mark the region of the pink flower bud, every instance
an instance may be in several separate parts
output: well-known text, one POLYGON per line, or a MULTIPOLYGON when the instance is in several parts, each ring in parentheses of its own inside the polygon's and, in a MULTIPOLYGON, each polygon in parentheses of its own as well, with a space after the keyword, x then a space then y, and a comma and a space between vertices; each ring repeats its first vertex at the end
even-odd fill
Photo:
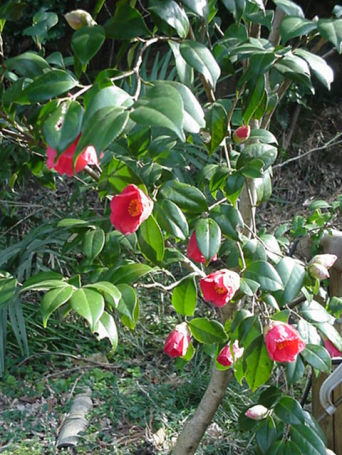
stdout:
POLYGON ((247 410, 245 413, 246 416, 254 420, 261 420, 268 416, 269 409, 262 405, 255 405, 247 410))
POLYGON ((237 339, 233 344, 231 347, 231 343, 227 344, 220 352, 217 358, 217 362, 222 365, 225 366, 229 366, 233 364, 238 358, 242 357, 244 350, 244 348, 239 348, 239 345, 237 339))
POLYGON ((308 270, 310 275, 314 278, 321 280, 328 278, 330 277, 328 270, 324 265, 318 263, 314 263, 310 265, 308 270))
POLYGON ((65 18, 70 27, 74 30, 77 30, 85 26, 92 26, 96 25, 96 23, 88 12, 80 9, 78 9, 65 14, 65 18))
POLYGON ((337 259, 337 256, 333 254, 318 254, 320 255, 315 255, 312 259, 309 264, 320 264, 328 269, 333 266, 337 259))
POLYGON ((169 334, 165 342, 164 347, 164 352, 170 356, 174 358, 175 357, 180 357, 185 355, 189 346, 191 338, 190 337, 190 333, 186 323, 184 322, 177 325, 173 331, 169 334))
POLYGON ((222 307, 231 300, 240 286, 240 279, 239 275, 235 272, 227 269, 223 269, 212 273, 205 277, 200 280, 200 286, 205 300, 212 303, 215 307, 222 307))
POLYGON ((233 134, 233 139, 236 144, 240 144, 244 142, 249 138, 251 130, 249 125, 244 125, 238 128, 237 128, 233 134))

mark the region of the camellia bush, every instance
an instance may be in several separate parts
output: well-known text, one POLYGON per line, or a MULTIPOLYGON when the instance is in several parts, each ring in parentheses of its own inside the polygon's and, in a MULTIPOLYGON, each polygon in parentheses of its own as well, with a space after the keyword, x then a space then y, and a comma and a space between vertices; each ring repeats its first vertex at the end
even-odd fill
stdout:
MULTIPOLYGON (((3 149, 26 152, 25 165, 42 185, 53 189, 55 179, 84 175, 97 191, 105 215, 88 219, 67 218, 54 223, 56 235, 64 234, 63 251, 79 255, 68 274, 46 266, 39 274, 32 274, 33 267, 9 267, 27 249, 34 252, 34 239, 44 238, 37 248, 45 247, 47 231, 31 233, 18 244, 7 247, 0 255, 0 279, 1 323, 5 328, 8 315, 25 336, 19 297, 28 292, 44 291, 40 304, 43 325, 47 326, 50 315, 57 310, 65 317, 72 311, 85 319, 91 332, 110 341, 114 352, 122 325, 133 331, 139 317, 139 291, 156 290, 164 294, 178 321, 165 336, 164 352, 180 365, 190 363, 195 351, 203 349, 213 360, 209 384, 195 414, 187 421, 173 449, 174 455, 194 454, 233 377, 254 391, 262 387, 254 405, 240 416, 239 427, 254 431, 256 454, 326 454, 326 439, 316 421, 291 394, 291 387, 301 380, 307 370, 331 372, 331 350, 342 351, 342 340, 333 323, 342 308, 341 299, 329 299, 321 285, 337 258, 334 254, 316 254, 308 264, 292 255, 285 226, 271 232, 257 230, 257 210, 272 194, 272 166, 277 159, 277 138, 269 130, 273 115, 290 94, 314 95, 314 80, 330 89, 334 72, 320 55, 332 48, 342 52, 342 7, 336 5, 329 18, 306 18, 301 7, 291 0, 178 0, 153 0, 140 2, 120 0, 108 18, 100 0, 92 13, 81 10, 70 11, 64 18, 73 30, 69 47, 49 54, 45 45, 57 15, 46 10, 36 14, 34 26, 26 33, 32 37, 32 50, 8 57, 1 39, 1 90, 0 129, 3 149), (111 51, 107 62, 103 50, 108 42, 111 51)), ((314 234, 314 248, 342 205, 337 200, 326 217, 320 204, 311 207, 312 214, 291 230, 294 237, 314 234)), ((18 19, 25 6, 21 0, 9 0, 0 7, 0 28, 4 37, 7 25, 18 19)), ((23 168, 16 165, 16 180, 23 168)))

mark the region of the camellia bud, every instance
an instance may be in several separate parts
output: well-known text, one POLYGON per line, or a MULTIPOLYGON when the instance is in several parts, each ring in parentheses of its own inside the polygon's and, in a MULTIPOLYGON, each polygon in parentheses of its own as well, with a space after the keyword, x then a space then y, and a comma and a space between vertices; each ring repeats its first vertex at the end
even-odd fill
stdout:
POLYGON ((96 25, 96 23, 90 14, 86 11, 79 9, 78 9, 65 14, 65 18, 70 27, 74 30, 77 30, 85 26, 92 26, 96 25))
POLYGON ((330 449, 326 449, 326 455, 336 455, 335 452, 334 452, 330 449))
POLYGON ((329 277, 328 269, 333 266, 333 265, 337 259, 337 256, 333 254, 318 254, 320 255, 315 255, 309 263, 309 270, 308 268, 309 273, 313 278, 317 278, 319 280, 325 279, 329 277))
POLYGON ((246 416, 254 420, 261 420, 268 416, 269 409, 262 405, 255 405, 247 410, 245 413, 246 416))
POLYGON ((236 144, 240 144, 243 143, 249 138, 251 130, 249 125, 243 125, 235 130, 233 134, 233 139, 236 144))

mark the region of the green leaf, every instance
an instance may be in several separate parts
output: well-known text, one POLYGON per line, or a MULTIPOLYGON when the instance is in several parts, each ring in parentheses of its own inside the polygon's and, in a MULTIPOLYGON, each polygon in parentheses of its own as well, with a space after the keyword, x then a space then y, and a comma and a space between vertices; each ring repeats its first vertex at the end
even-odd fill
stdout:
POLYGON ((305 370, 305 366, 301 357, 302 356, 297 356, 295 360, 295 361, 287 363, 286 364, 285 369, 286 367, 286 377, 289 385, 292 385, 296 383, 303 377, 305 370))
POLYGON ((320 371, 328 373, 331 371, 331 358, 328 352, 324 347, 320 345, 310 344, 306 344, 305 349, 301 353, 305 360, 313 367, 320 371))
POLYGON ((255 53, 250 56, 250 63, 247 68, 243 75, 239 81, 239 88, 246 82, 251 81, 253 88, 256 80, 261 77, 267 72, 269 71, 272 65, 276 59, 274 52, 273 51, 262 51, 255 53))
POLYGON ((140 278, 148 273, 154 271, 151 267, 146 264, 134 263, 130 264, 122 265, 118 267, 111 270, 105 274, 104 278, 114 284, 123 283, 134 283, 140 278))
POLYGON ((297 329, 301 337, 305 343, 310 344, 320 344, 321 342, 321 338, 315 326, 314 326, 308 322, 301 318, 298 322, 297 327, 297 329))
POLYGON ((181 0, 182 3, 199 16, 202 17, 207 20, 209 12, 208 4, 206 0, 205 1, 191 0, 181 0))
POLYGON ((266 261, 267 257, 265 249, 263 245, 257 240, 259 239, 249 239, 247 238, 244 243, 243 246, 243 250, 246 262, 249 262, 259 260, 266 261))
POLYGON ((276 269, 280 276, 283 284, 283 290, 275 292, 274 295, 279 305, 282 306, 292 301, 298 294, 303 285, 305 276, 305 269, 303 265, 298 261, 289 257, 285 257, 279 261, 276 266, 276 269))
POLYGON ((44 123, 43 129, 46 140, 51 147, 56 150, 58 155, 64 151, 73 143, 80 133, 83 115, 83 110, 80 104, 76 101, 65 101, 59 105, 57 109, 50 115, 44 123))
POLYGON ((177 312, 184 316, 192 316, 195 310, 197 302, 197 292, 196 283, 193 277, 184 279, 179 285, 177 285, 174 289, 172 293, 172 297, 171 301, 174 308, 177 312))
POLYGON ((51 69, 47 61, 39 55, 33 52, 29 51, 24 53, 8 59, 5 62, 5 66, 8 70, 12 71, 16 71, 20 75, 26 77, 33 78, 40 75, 45 71, 47 71, 51 69))
POLYGON ((67 72, 63 70, 57 69, 38 76, 35 80, 24 89, 18 101, 33 103, 45 101, 62 94, 70 90, 77 85, 78 82, 67 72))
POLYGON ((284 77, 294 81, 295 82, 303 85, 307 88, 313 93, 313 89, 310 77, 310 72, 309 67, 305 60, 297 56, 292 54, 293 55, 287 55, 277 62, 274 66, 284 77))
POLYGON ((105 32, 103 27, 99 25, 93 26, 85 26, 75 31, 72 37, 71 45, 73 52, 78 58, 82 65, 87 65, 90 60, 95 56, 102 46, 104 42, 105 38, 105 32))
POLYGON ((148 87, 144 96, 139 99, 135 104, 130 116, 133 121, 140 124, 167 128, 174 132, 179 137, 181 141, 185 142, 185 137, 183 129, 184 114, 183 116, 184 106, 182 98, 177 89, 176 89, 168 83, 164 81, 154 82, 153 87, 148 87))
POLYGON ((329 303, 328 308, 330 313, 332 313, 336 318, 340 317, 340 315, 342 311, 342 298, 333 296, 330 300, 329 303))
POLYGON ((338 53, 342 53, 342 19, 320 19, 317 23, 317 27, 319 32, 321 36, 331 42, 336 48, 338 53))
POLYGON ((54 289, 46 293, 41 300, 40 309, 43 319, 43 326, 45 327, 47 326, 47 322, 51 314, 57 309, 69 300, 73 293, 73 289, 71 285, 67 285, 60 288, 54 289))
POLYGON ((256 293, 260 286, 260 284, 255 281, 249 279, 243 278, 241 278, 240 285, 240 290, 242 293, 251 297, 256 295, 256 293))
POLYGON ((4 275, 1 271, 0 274, 0 307, 8 303, 13 297, 15 293, 17 285, 17 279, 14 278, 10 275, 6 271, 4 275))
POLYGON ((305 417, 304 412, 299 402, 293 398, 288 396, 284 396, 280 398, 278 403, 274 409, 274 412, 278 418, 287 424, 296 425, 305 424, 305 417))
POLYGON ((225 188, 224 186, 224 191, 226 195, 229 202, 234 206, 235 206, 236 202, 238 199, 243 187, 244 183, 244 178, 239 172, 235 172, 235 173, 231 175, 227 178, 225 188))
POLYGON ((173 202, 183 210, 187 212, 194 213, 201 213, 207 210, 208 207, 206 198, 200 190, 194 186, 184 183, 177 181, 172 180, 165 183, 161 188, 159 194, 165 199, 171 200, 173 202))
POLYGON ((95 229, 91 229, 86 232, 83 238, 83 251, 89 260, 95 259, 101 252, 104 246, 105 240, 105 234, 103 230, 99 228, 95 229))
POLYGON ((332 69, 326 62, 323 58, 306 50, 302 49, 296 49, 294 52, 295 55, 298 55, 306 61, 310 67, 310 68, 319 81, 329 90, 334 79, 334 73, 332 69))
POLYGON ((254 144, 246 145, 243 150, 238 160, 238 167, 242 167, 244 164, 253 159, 259 159, 263 161, 265 170, 273 164, 277 157, 277 148, 269 144, 256 143, 254 144))
POLYGON ((64 218, 57 223, 57 227, 73 228, 74 227, 88 227, 89 225, 90 224, 86 221, 81 219, 71 218, 64 218))
POLYGON ((250 343, 244 353, 243 360, 244 375, 248 385, 254 391, 259 387, 267 382, 271 374, 273 366, 273 362, 268 355, 264 340, 263 334, 253 339, 253 343, 250 343))
POLYGON ((118 337, 116 325, 113 316, 104 311, 95 328, 94 332, 98 334, 97 339, 100 340, 107 337, 110 341, 112 346, 112 352, 116 350, 118 342, 118 337))
POLYGON ((106 22, 104 26, 107 37, 119 40, 128 40, 132 38, 136 38, 138 36, 145 36, 150 34, 150 33, 140 13, 134 8, 124 1, 118 1, 116 4, 116 8, 113 16, 106 22))
POLYGON ((121 294, 117 287, 112 284, 111 282, 105 281, 99 281, 101 282, 92 283, 85 286, 83 287, 88 288, 92 288, 101 293, 104 297, 106 301, 112 308, 116 308, 118 305, 119 301, 121 297, 121 294))
POLYGON ((118 288, 121 294, 121 298, 117 310, 122 315, 121 318, 122 322, 127 326, 133 330, 135 326, 139 315, 139 307, 137 295, 135 289, 130 286, 126 284, 119 284, 118 288))
POLYGON ((278 263, 283 256, 278 241, 275 236, 274 236, 270 234, 260 234, 260 239, 263 243, 265 247, 267 256, 275 263, 278 263))
POLYGON ((143 255, 153 263, 158 263, 162 262, 164 255, 164 250, 165 248, 163 236, 160 227, 151 214, 146 221, 142 223, 138 231, 138 240, 139 246, 143 255))
POLYGON ((189 21, 184 9, 179 6, 174 0, 150 0, 149 5, 149 9, 176 31, 180 38, 186 38, 188 34, 189 30, 189 21))
POLYGON ((201 343, 207 344, 218 343, 224 343, 228 338, 223 326, 219 322, 214 320, 210 320, 206 318, 195 318, 188 322, 188 325, 192 334, 195 339, 201 343))
POLYGON ((210 51, 206 46, 201 43, 197 41, 188 40, 184 40, 180 46, 180 52, 185 61, 192 67, 206 78, 209 83, 213 89, 215 89, 216 83, 220 75, 220 68, 217 63, 215 59, 210 51))
POLYGON ((140 187, 143 190, 147 192, 142 185, 141 179, 137 176, 135 172, 123 161, 113 157, 109 163, 103 169, 98 183, 99 193, 101 198, 108 195, 108 194, 119 193, 128 185, 133 183, 140 187))
POLYGON ((333 14, 338 18, 342 17, 342 6, 340 5, 335 5, 333 9, 333 14))
POLYGON ((194 79, 194 72, 192 67, 186 63, 180 52, 180 43, 170 40, 169 39, 168 43, 173 53, 177 72, 179 78, 182 83, 188 86, 192 86, 194 79))
POLYGON ((158 220, 162 227, 170 234, 182 240, 186 240, 189 235, 189 231, 188 224, 186 218, 183 213, 180 209, 175 203, 170 200, 165 199, 157 203, 155 207, 157 211, 158 220))
POLYGON ((202 218, 196 223, 196 227, 195 229, 197 242, 199 249, 207 261, 214 257, 218 252, 220 246, 221 240, 221 232, 220 228, 216 222, 212 219, 208 218, 204 219, 202 218))
POLYGON ((249 92, 248 97, 246 101, 246 105, 245 109, 243 113, 243 119, 246 124, 251 120, 263 102, 266 91, 265 90, 265 76, 261 75, 253 82, 253 86, 249 92))
POLYGON ((250 139, 256 139, 263 143, 268 144, 278 144, 278 142, 275 136, 269 131, 264 129, 259 128, 261 129, 255 128, 257 129, 252 129, 250 136, 250 139))
POLYGON ((104 301, 103 296, 99 293, 91 289, 87 288, 82 288, 75 291, 72 296, 70 300, 71 307, 75 311, 81 316, 86 319, 89 324, 91 330, 93 333, 97 326, 97 324, 103 313, 104 309, 104 301))
POLYGON ((213 103, 208 110, 206 114, 206 125, 209 130, 210 134, 210 142, 206 145, 208 149, 210 154, 214 153, 217 148, 219 147, 223 140, 228 134, 227 127, 227 114, 223 106, 219 103, 213 103))
POLYGON ((278 435, 278 431, 272 416, 267 416, 267 418, 262 420, 256 431, 256 441, 261 453, 264 454, 268 453, 268 450, 273 443, 276 439, 278 435))
POLYGON ((293 441, 289 440, 285 441, 285 443, 282 439, 281 441, 277 440, 271 446, 268 453, 274 455, 303 455, 303 453, 299 448, 293 441))
POLYGON ((223 3, 227 10, 233 14, 235 21, 238 21, 241 17, 243 13, 246 6, 246 1, 244 0, 222 0, 223 3))
POLYGON ((293 16, 287 16, 282 20, 279 28, 280 34, 282 38, 284 43, 296 37, 308 35, 313 30, 317 29, 317 24, 314 22, 303 17, 293 16))
POLYGON ((190 89, 185 85, 178 82, 172 81, 168 81, 167 83, 177 90, 181 97, 182 97, 184 109, 183 110, 183 126, 184 130, 193 133, 199 133, 200 129, 205 126, 204 113, 200 104, 195 97, 190 89))
POLYGON ((301 452, 301 454, 320 455, 326 455, 326 449, 324 444, 321 439, 318 435, 315 430, 303 424, 299 425, 295 425, 291 426, 290 432, 291 440, 297 445, 301 452))
POLYGON ((249 160, 242 160, 238 164, 238 168, 240 173, 245 177, 254 179, 257 178, 262 178, 263 174, 262 169, 263 171, 264 163, 261 159, 253 159, 249 160), (246 162, 246 164, 242 163, 246 162))
POLYGON ((262 290, 267 291, 275 291, 283 289, 283 284, 281 278, 275 268, 270 264, 264 261, 257 261, 248 265, 244 274, 244 278, 249 278, 259 283, 262 290))
POLYGON ((333 324, 336 319, 328 313, 322 305, 317 302, 313 300, 312 302, 305 302, 301 305, 300 310, 301 314, 304 318, 310 322, 327 322, 333 324))
POLYGON ((332 342, 339 351, 342 352, 342 338, 340 334, 334 327, 334 326, 329 323, 325 322, 319 322, 321 323, 316 323, 314 324, 317 329, 328 339, 332 342))
POLYGON ((223 204, 220 206, 215 208, 210 212, 212 217, 217 223, 220 227, 223 234, 234 240, 239 240, 239 233, 243 226, 243 220, 239 211, 232 206, 223 204))
POLYGON ((260 395, 258 402, 258 404, 262 404, 264 406, 268 408, 272 408, 280 399, 283 395, 283 391, 278 388, 272 385, 268 386, 267 385, 260 395))
POLYGON ((294 2, 290 0, 273 0, 273 4, 274 3, 283 11, 288 15, 291 16, 297 16, 303 18, 305 17, 302 8, 294 2))
POLYGON ((107 148, 110 143, 114 141, 123 131, 127 123, 129 115, 127 111, 120 107, 103 107, 105 108, 98 109, 91 117, 87 123, 87 128, 83 122, 82 129, 82 134, 77 146, 76 151, 77 154, 81 153, 87 145, 93 145, 99 154, 107 148))
POLYGON ((36 282, 32 283, 28 280, 26 281, 24 285, 21 289, 21 292, 32 290, 40 291, 55 288, 60 288, 67 287, 68 283, 64 281, 55 279, 50 279, 46 280, 42 279, 40 282, 40 280, 36 282))

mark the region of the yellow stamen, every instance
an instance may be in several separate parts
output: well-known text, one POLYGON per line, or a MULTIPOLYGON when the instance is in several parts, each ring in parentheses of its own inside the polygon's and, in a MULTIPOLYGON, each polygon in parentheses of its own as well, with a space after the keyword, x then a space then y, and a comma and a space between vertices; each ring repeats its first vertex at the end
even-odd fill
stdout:
POLYGON ((281 350, 291 345, 291 340, 285 340, 281 342, 278 342, 277 345, 277 349, 281 350))
POLYGON ((214 287, 215 292, 218 294, 222 294, 226 293, 226 289, 223 287, 221 287, 217 284, 215 284, 214 287))
POLYGON ((129 203, 128 207, 128 211, 129 215, 133 217, 141 215, 142 211, 142 205, 139 199, 132 199, 129 203))

